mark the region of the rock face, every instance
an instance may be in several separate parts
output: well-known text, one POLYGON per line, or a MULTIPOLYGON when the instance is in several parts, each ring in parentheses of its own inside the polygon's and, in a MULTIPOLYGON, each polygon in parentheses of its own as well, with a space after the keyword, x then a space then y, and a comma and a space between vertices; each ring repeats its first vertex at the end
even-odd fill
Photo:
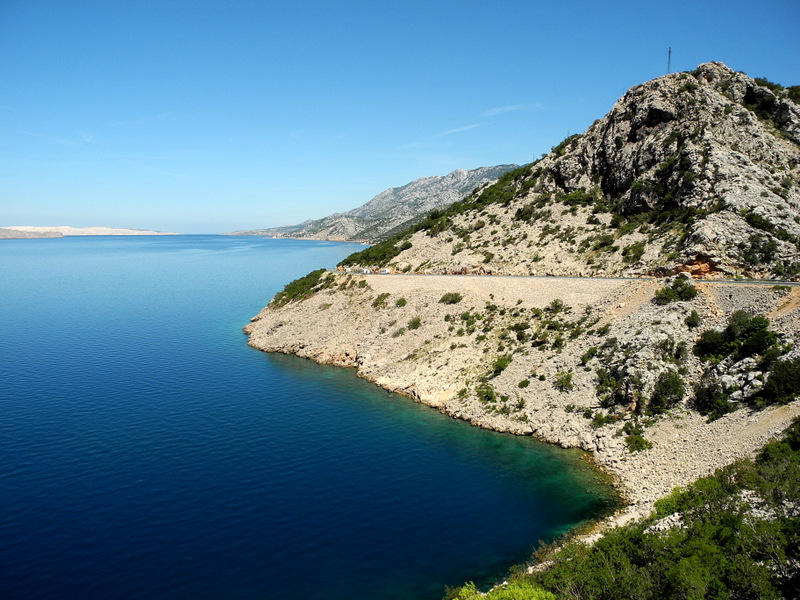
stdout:
POLYGON ((467 170, 458 169, 445 176, 424 177, 400 187, 391 188, 379 194, 362 206, 347 212, 334 214, 322 219, 306 221, 294 226, 234 232, 232 235, 260 235, 327 240, 354 241, 374 241, 383 239, 395 231, 406 228, 434 209, 445 207, 461 199, 478 187, 494 181, 503 174, 517 167, 513 164, 467 170))
MULTIPOLYGON (((608 113, 581 135, 569 137, 540 161, 504 175, 494 186, 479 191, 421 227, 391 241, 406 247, 401 253, 368 253, 363 266, 384 266, 385 261, 398 270, 438 273, 483 271, 497 274, 632 275, 686 271, 702 276, 744 275, 789 279, 800 273, 800 108, 792 99, 798 96, 764 80, 754 80, 719 63, 707 63, 690 73, 666 75, 630 89, 608 113), (374 260, 389 255, 390 261, 374 260)), ((347 264, 359 264, 358 256, 347 264)))

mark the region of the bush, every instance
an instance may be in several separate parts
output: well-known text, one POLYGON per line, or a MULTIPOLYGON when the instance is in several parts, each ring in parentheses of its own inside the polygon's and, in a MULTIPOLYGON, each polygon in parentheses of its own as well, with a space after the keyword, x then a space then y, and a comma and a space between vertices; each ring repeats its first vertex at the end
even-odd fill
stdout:
POLYGON ((562 392, 570 391, 575 387, 572 380, 573 374, 570 370, 569 372, 560 372, 556 374, 554 384, 555 388, 562 392))
POLYGON ((625 437, 625 443, 627 448, 630 453, 638 452, 652 448, 653 444, 639 434, 631 434, 625 437))
POLYGON ((476 394, 479 400, 484 403, 492 403, 496 401, 496 395, 495 391, 492 386, 486 383, 483 383, 476 387, 476 394))
POLYGON ((778 338, 776 334, 768 330, 770 320, 760 316, 753 316, 742 309, 731 314, 726 329, 722 332, 710 330, 704 332, 696 343, 694 349, 694 353, 701 358, 706 359, 713 357, 725 357, 734 354, 738 360, 751 356, 765 354, 777 345, 778 338))
POLYGON ((716 420, 726 414, 736 410, 736 406, 728 401, 728 396, 723 391, 719 382, 701 382, 694 389, 695 396, 694 401, 694 406, 697 411, 708 417, 709 422, 716 420))
POLYGON ((800 358, 788 361, 779 361, 775 363, 759 396, 765 402, 769 404, 786 404, 795 398, 800 392, 800 358))
POLYGON ((623 248, 622 253, 623 261, 627 263, 636 263, 641 259, 645 252, 645 243, 641 241, 632 244, 623 248))
POLYGON ((407 301, 403 296, 396 301, 396 306, 398 307, 402 307, 406 306, 407 302, 407 301))
POLYGON ((664 371, 659 375, 650 398, 649 410, 654 413, 661 413, 676 405, 683 399, 685 392, 685 387, 682 378, 677 372, 671 371, 664 371))
POLYGON ((496 357, 492 365, 492 369, 489 377, 496 377, 500 375, 509 365, 512 360, 511 356, 507 355, 503 355, 496 357))
POLYGON ((413 330, 418 329, 421 325, 421 319, 418 317, 414 317, 409 320, 409 321, 407 325, 408 330, 413 330))
POLYGON ((464 298, 461 294, 457 292, 448 292, 443 295, 438 302, 445 304, 455 304, 460 302, 464 298))
POLYGON ((314 289, 320 282, 321 277, 326 271, 326 269, 318 269, 285 285, 284 289, 275 295, 271 303, 277 306, 281 306, 293 300, 301 300, 307 298, 313 293, 314 289))
POLYGON ((411 243, 407 240, 401 243, 401 237, 396 237, 389 240, 384 241, 369 247, 361 251, 351 254, 340 262, 338 266, 349 266, 366 265, 383 266, 400 254, 403 250, 411 247, 411 243))
POLYGON ((699 326, 701 321, 698 311, 693 309, 691 313, 687 316, 685 320, 685 324, 690 328, 695 328, 699 326))
POLYGON ((687 301, 693 299, 698 293, 697 289, 690 281, 689 277, 676 277, 670 285, 656 291, 654 299, 654 303, 658 305, 664 305, 674 301, 687 301))
POLYGON ((694 347, 694 353, 701 358, 707 358, 718 355, 722 355, 726 341, 723 333, 716 330, 708 330, 703 332, 694 347))
POLYGON ((458 589, 452 590, 448 590, 445 600, 557 600, 556 596, 525 579, 518 579, 510 581, 505 585, 494 588, 485 595, 478 591, 474 583, 471 582, 458 589))
POLYGON ((373 302, 372 305, 373 308, 383 308, 386 304, 386 300, 390 294, 388 293, 382 293, 377 296, 373 302))

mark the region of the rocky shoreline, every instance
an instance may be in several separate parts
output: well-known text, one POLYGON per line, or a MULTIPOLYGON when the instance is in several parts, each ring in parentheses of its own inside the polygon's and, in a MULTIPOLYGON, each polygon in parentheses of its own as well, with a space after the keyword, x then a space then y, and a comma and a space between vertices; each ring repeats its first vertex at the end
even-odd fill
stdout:
MULTIPOLYGON (((244 330, 252 347, 265 351, 288 353, 323 363, 355 368, 361 377, 475 425, 493 430, 536 436, 544 441, 590 451, 597 465, 610 475, 627 505, 604 524, 611 526, 648 513, 657 499, 741 457, 753 455, 769 439, 780 434, 800 411, 800 401, 758 411, 744 407, 711 423, 684 404, 650 420, 643 435, 653 447, 630 453, 620 429, 624 419, 603 423, 596 393, 596 363, 610 359, 601 352, 588 360, 586 356, 609 340, 635 350, 627 360, 644 364, 643 374, 659 365, 654 349, 665 339, 691 345, 701 329, 721 326, 733 311, 743 309, 766 316, 788 345, 800 333, 800 288, 698 281, 699 296, 691 301, 659 306, 652 302, 654 291, 665 282, 652 280, 393 275, 359 275, 330 272, 320 290, 301 301, 266 306, 244 330), (536 346, 518 324, 539 319, 563 332, 550 344, 536 346), (687 328, 683 320, 694 309, 704 321, 699 330, 687 328), (441 302, 447 293, 458 302, 441 302)), ((703 366, 690 352, 685 358, 687 388, 698 380, 703 366)))

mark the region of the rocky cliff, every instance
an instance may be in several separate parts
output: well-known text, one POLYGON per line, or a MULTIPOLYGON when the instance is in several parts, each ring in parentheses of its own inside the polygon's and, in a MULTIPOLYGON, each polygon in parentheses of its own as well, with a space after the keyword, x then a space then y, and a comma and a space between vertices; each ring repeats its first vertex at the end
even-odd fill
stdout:
POLYGON ((458 169, 445 176, 423 177, 403 186, 387 189, 362 206, 347 212, 334 214, 321 219, 305 221, 299 225, 234 232, 233 235, 259 235, 328 240, 357 241, 378 241, 408 227, 422 218, 432 210, 445 207, 461 199, 476 188, 495 181, 503 174, 517 167, 517 165, 501 165, 493 167, 483 167, 471 170, 458 169))
POLYGON ((720 63, 707 63, 690 73, 669 74, 630 89, 605 116, 583 133, 566 139, 540 161, 504 175, 496 185, 480 190, 444 211, 435 213, 419 227, 387 242, 398 251, 385 252, 379 247, 345 261, 348 265, 393 266, 398 270, 429 273, 470 272, 503 274, 636 275, 685 271, 710 276, 744 275, 788 279, 800 274, 800 111, 797 87, 787 90, 763 80, 755 80, 720 63))

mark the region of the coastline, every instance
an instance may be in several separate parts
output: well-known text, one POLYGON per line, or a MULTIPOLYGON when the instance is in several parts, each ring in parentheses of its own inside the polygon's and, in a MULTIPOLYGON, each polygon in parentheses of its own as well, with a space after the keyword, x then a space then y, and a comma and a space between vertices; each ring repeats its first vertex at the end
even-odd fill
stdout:
MULTIPOLYGON (((643 280, 393 275, 360 275, 334 273, 327 289, 283 306, 266 306, 244 329, 250 346, 264 351, 294 354, 321 363, 355 368, 360 377, 477 426, 520 435, 533 435, 546 442, 588 450, 596 466, 609 476, 626 505, 591 530, 590 540, 608 528, 648 514, 657 499, 741 457, 754 455, 763 444, 780 433, 800 411, 800 401, 758 411, 744 407, 713 422, 684 406, 654 420, 644 434, 653 448, 630 454, 619 431, 620 423, 597 426, 583 415, 597 407, 594 373, 582 363, 582 356, 604 336, 581 336, 566 341, 562 348, 543 350, 519 346, 505 369, 490 380, 498 396, 507 396, 508 403, 486 404, 465 391, 483 378, 501 346, 507 354, 512 344, 502 333, 510 323, 557 300, 569 307, 565 321, 590 314, 599 328, 607 325, 605 336, 634 340, 661 327, 691 344, 696 333, 680 326, 687 310, 695 308, 709 325, 719 326, 733 310, 744 308, 770 316, 773 327, 791 341, 800 331, 799 290, 779 293, 769 286, 695 282, 700 292, 696 300, 658 308, 650 301, 660 282, 643 280), (488 322, 487 306, 496 306, 493 332, 463 327, 476 314, 483 314, 483 323, 488 322), (558 389, 554 382, 568 370, 573 384, 568 392, 558 389), (439 302, 445 293, 459 293, 463 299, 452 305, 439 302)), ((698 380, 702 366, 695 357, 687 358, 687 384, 698 380)))

